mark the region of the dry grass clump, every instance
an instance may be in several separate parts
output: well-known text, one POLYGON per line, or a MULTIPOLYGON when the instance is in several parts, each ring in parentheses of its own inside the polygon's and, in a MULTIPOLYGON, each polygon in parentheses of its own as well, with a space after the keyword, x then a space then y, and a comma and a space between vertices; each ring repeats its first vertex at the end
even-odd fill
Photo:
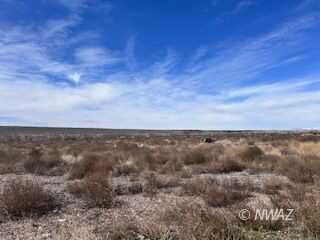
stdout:
POLYGON ((121 184, 114 186, 114 192, 118 195, 138 194, 143 192, 143 185, 139 182, 132 182, 134 183, 126 184, 121 184))
POLYGON ((278 194, 280 190, 281 191, 285 186, 284 187, 283 183, 282 183, 274 179, 270 178, 271 179, 267 179, 264 183, 263 188, 263 192, 267 194, 272 194, 270 195, 278 194))
POLYGON ((234 203, 242 201, 250 196, 248 192, 239 190, 235 190, 230 188, 226 188, 218 185, 216 184, 210 184, 212 185, 208 185, 204 195, 203 196, 204 199, 207 204, 212 207, 223 207, 234 204, 234 203))
POLYGON ((319 199, 313 196, 308 196, 308 197, 304 199, 304 200, 299 206, 297 210, 297 217, 298 221, 302 223, 304 227, 304 228, 308 234, 313 236, 316 238, 320 237, 320 220, 319 222, 320 216, 320 204, 319 199))
POLYGON ((206 180, 202 179, 198 179, 189 182, 182 185, 183 189, 183 193, 187 195, 196 196, 202 197, 207 204, 212 207, 223 207, 231 205, 237 202, 242 201, 250 196, 249 192, 238 186, 221 186, 216 183, 206 180))
POLYGON ((240 172, 246 169, 247 168, 246 164, 241 161, 241 159, 234 157, 236 158, 231 158, 227 156, 221 156, 218 161, 212 162, 211 162, 208 168, 208 172, 213 173, 225 173, 240 172))
POLYGON ((206 193, 207 188, 208 184, 209 184, 207 180, 203 179, 200 179, 198 178, 187 182, 183 184, 182 183, 183 193, 190 196, 201 196, 206 193))
POLYGON ((176 174, 183 169, 184 166, 181 160, 177 160, 171 159, 173 160, 168 160, 159 170, 160 173, 163 174, 176 174))
POLYGON ((112 170, 115 163, 112 157, 108 158, 105 156, 93 153, 87 153, 83 155, 82 159, 72 165, 70 170, 69 173, 69 179, 83 179, 84 177, 88 177, 96 175, 100 175, 103 176, 108 177, 112 170))
POLYGON ((296 184, 290 187, 289 190, 290 197, 292 200, 293 201, 300 203, 305 199, 307 194, 308 194, 309 189, 308 188, 305 184, 301 184, 297 183, 296 184))
POLYGON ((317 239, 320 237, 320 221, 319 223, 320 215, 320 203, 318 195, 314 195, 315 188, 317 190, 318 186, 316 185, 308 186, 304 184, 296 184, 290 189, 290 193, 293 204, 295 211, 296 222, 302 224, 304 231, 306 235, 311 236, 317 239))
POLYGON ((140 239, 153 240, 178 240, 178 239, 174 232, 168 228, 162 225, 157 224, 153 222, 144 223, 139 225, 136 220, 125 217, 124 219, 118 219, 114 222, 107 226, 100 227, 97 232, 98 232, 99 239, 116 240, 136 240, 140 239))
POLYGON ((124 158, 125 158, 134 165, 138 172, 139 171, 148 170, 155 171, 157 168, 157 163, 153 153, 152 150, 146 147, 137 147, 130 151, 124 152, 124 158))
POLYGON ((122 221, 112 224, 112 225, 105 228, 98 230, 98 235, 102 238, 100 239, 113 240, 134 240, 138 239, 137 237, 140 230, 136 223, 137 222, 135 222, 131 220, 125 220, 127 221, 122 220, 122 221))
POLYGON ((5 150, 0 150, 0 164, 10 164, 18 162, 22 157, 20 153, 17 151, 13 149, 7 149, 5 150))
POLYGON ((189 165, 202 164, 206 162, 207 162, 207 160, 206 156, 203 151, 202 151, 198 149, 192 149, 190 150, 186 150, 181 157, 184 164, 189 165))
POLYGON ((249 146, 244 149, 244 150, 239 153, 239 157, 243 160, 249 162, 254 162, 252 161, 259 160, 264 154, 264 152, 258 147, 254 145, 255 146, 249 146))
POLYGON ((289 156, 281 161, 280 164, 278 171, 282 174, 286 176, 291 180, 294 182, 301 183, 313 183, 314 181, 314 176, 318 175, 320 170, 320 158, 316 156, 312 155, 309 155, 305 156, 289 156))
POLYGON ((270 154, 264 154, 260 159, 259 163, 254 167, 260 168, 260 170, 265 171, 274 171, 278 169, 281 162, 283 158, 278 155, 270 154))
POLYGON ((183 178, 192 178, 192 169, 185 166, 185 167, 182 168, 180 172, 180 177, 183 178))
POLYGON ((56 148, 52 149, 46 153, 41 149, 39 148, 33 148, 29 153, 28 157, 24 162, 24 168, 27 172, 35 174, 44 175, 63 175, 65 171, 64 170, 65 165, 61 159, 60 153, 59 152, 56 148))
POLYGON ((156 175, 156 187, 159 189, 167 188, 171 188, 178 187, 180 184, 180 178, 176 176, 160 175, 156 175))
POLYGON ((51 193, 44 189, 38 182, 29 180, 15 179, 10 181, 5 184, 3 190, 0 195, 0 202, 1 210, 9 217, 14 219, 22 217, 37 216, 45 214, 54 209, 58 206, 56 202, 51 193))
POLYGON ((8 149, 4 150, 0 150, 0 174, 3 174, 16 172, 16 165, 22 158, 22 154, 19 152, 13 149, 8 149))
POLYGON ((112 206, 114 202, 114 194, 112 186, 109 179, 100 177, 102 176, 97 176, 88 177, 81 181, 69 184, 68 189, 70 193, 85 200, 88 207, 95 207, 108 208, 112 206))
POLYGON ((122 176, 128 176, 132 174, 136 174, 139 173, 140 170, 138 168, 132 161, 126 161, 128 162, 121 163, 117 165, 113 168, 113 176, 117 177, 122 176))
POLYGON ((143 191, 145 195, 152 198, 158 193, 159 189, 176 187, 180 185, 180 180, 178 177, 172 176, 167 176, 159 175, 158 176, 156 172, 145 172, 143 178, 144 178, 143 191))
POLYGON ((155 197, 155 196, 158 192, 158 182, 157 178, 156 173, 152 172, 147 172, 146 174, 145 172, 144 178, 143 191, 145 195, 151 198, 155 197))
MULTIPOLYGON (((257 232, 271 232, 269 233, 280 231, 287 227, 288 227, 289 222, 284 221, 286 220, 279 219, 275 219, 273 220, 270 216, 270 219, 258 219, 260 218, 255 219, 256 210, 245 207, 250 213, 250 215, 249 213, 250 218, 244 221, 240 219, 239 218, 240 222, 244 225, 242 227, 250 231, 257 232)), ((278 239, 283 239, 281 238, 275 238, 278 239)), ((254 239, 256 238, 251 238, 254 239)))
POLYGON ((171 209, 169 209, 163 214, 162 219, 168 226, 174 226, 175 232, 175 238, 171 239, 184 240, 192 240, 196 239, 207 240, 221 240, 234 239, 236 240, 245 239, 243 234, 233 225, 231 224, 227 224, 227 222, 223 215, 219 215, 211 213, 209 209, 198 204, 192 203, 183 203, 171 209))

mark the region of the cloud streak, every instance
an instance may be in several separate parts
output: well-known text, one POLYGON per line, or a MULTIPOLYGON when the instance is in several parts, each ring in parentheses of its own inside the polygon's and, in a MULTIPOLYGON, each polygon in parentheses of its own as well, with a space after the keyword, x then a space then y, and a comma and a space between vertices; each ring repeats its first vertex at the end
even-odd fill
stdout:
MULTIPOLYGON (((86 44, 86 35, 76 38, 71 30, 83 20, 78 16, 72 15, 63 19, 47 21, 41 28, 24 28, 17 26, 7 30, 0 31, 0 124, 11 124, 45 126, 90 127, 139 128, 166 129, 170 128, 185 129, 288 129, 305 127, 319 128, 320 116, 319 112, 320 96, 320 73, 315 73, 300 77, 262 81, 255 83, 252 79, 261 78, 268 71, 284 64, 291 64, 301 60, 299 53, 305 48, 302 44, 307 29, 314 28, 320 20, 312 14, 286 23, 271 32, 237 43, 227 44, 215 52, 210 51, 210 47, 200 47, 179 71, 175 68, 179 62, 179 54, 173 50, 168 50, 166 56, 142 69, 138 68, 134 38, 129 39, 126 48, 116 51, 97 44, 86 44), (72 57, 67 60, 59 56, 67 47, 72 57)), ((66 6, 74 11, 85 6, 83 1, 70 1, 66 6)), ((250 6, 244 4, 242 8, 250 6)))

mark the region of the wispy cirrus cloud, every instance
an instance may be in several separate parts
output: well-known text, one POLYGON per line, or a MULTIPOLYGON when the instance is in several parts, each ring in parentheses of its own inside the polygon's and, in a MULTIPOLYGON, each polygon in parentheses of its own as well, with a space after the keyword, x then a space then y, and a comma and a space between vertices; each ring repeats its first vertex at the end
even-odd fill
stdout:
MULTIPOLYGON (((180 70, 175 69, 180 60, 179 55, 175 50, 168 50, 166 55, 141 69, 137 66, 136 47, 139 43, 133 38, 129 39, 126 47, 122 50, 115 51, 101 45, 88 43, 86 39, 91 38, 93 33, 80 37, 73 34, 72 29, 83 21, 80 16, 71 16, 61 19, 48 21, 36 28, 18 26, 0 31, 0 124, 8 124, 11 118, 12 124, 26 124, 44 126, 102 127, 135 128, 252 129, 256 128, 263 129, 298 128, 303 126, 318 127, 320 119, 319 106, 320 73, 311 74, 307 76, 283 79, 275 77, 270 81, 251 82, 251 80, 262 76, 268 70, 277 68, 282 64, 291 64, 302 59, 299 54, 306 46, 300 43, 305 42, 305 30, 315 28, 319 22, 318 16, 310 15, 289 21, 271 32, 248 38, 240 43, 234 42, 225 45, 214 52, 208 46, 199 48, 180 70), (71 57, 66 59, 59 56, 67 48, 71 57)), ((76 0, 70 8, 77 8, 76 0)))
POLYGON ((297 55, 308 46, 306 44, 302 44, 305 40, 304 32, 314 27, 318 24, 320 19, 317 15, 307 15, 286 23, 271 32, 262 35, 258 37, 245 40, 241 43, 235 44, 231 47, 228 45, 222 47, 220 51, 213 56, 193 65, 189 70, 194 73, 183 77, 186 81, 191 82, 200 87, 205 83, 206 88, 217 90, 221 88, 230 87, 245 83, 271 69, 276 68, 282 64, 298 61, 297 55))
POLYGON ((235 7, 231 12, 233 13, 231 14, 237 14, 244 10, 249 8, 255 5, 256 3, 255 1, 249 0, 242 0, 238 2, 235 7))
POLYGON ((76 59, 80 62, 79 63, 85 66, 95 66, 110 65, 118 63, 122 61, 124 61, 123 60, 119 54, 108 49, 106 49, 102 47, 81 47, 83 48, 76 49, 75 54, 76 59))

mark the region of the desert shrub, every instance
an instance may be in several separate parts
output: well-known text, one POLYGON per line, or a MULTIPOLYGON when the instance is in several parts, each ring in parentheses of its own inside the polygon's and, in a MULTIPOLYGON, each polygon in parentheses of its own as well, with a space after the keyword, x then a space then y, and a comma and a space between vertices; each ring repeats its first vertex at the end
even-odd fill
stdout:
POLYGON ((97 207, 108 208, 112 206, 114 202, 114 194, 112 186, 108 178, 102 178, 98 176, 94 176, 92 177, 88 177, 81 181, 76 182, 69 184, 68 188, 69 192, 78 197, 84 199, 88 207, 97 207))
POLYGON ((154 154, 154 157, 157 164, 162 165, 163 165, 170 161, 178 161, 179 153, 176 148, 170 147, 162 148, 164 147, 157 149, 154 154))
POLYGON ((302 157, 304 161, 306 166, 311 170, 313 175, 315 175, 320 176, 320 157, 316 155, 310 154, 306 154, 308 155, 303 155, 302 157))
POLYGON ((220 158, 219 161, 211 163, 208 168, 208 172, 213 173, 223 173, 240 172, 246 169, 246 165, 243 163, 242 163, 240 159, 226 158, 220 158))
POLYGON ((15 179, 10 181, 5 184, 2 192, 0 195, 0 204, 2 211, 10 217, 15 219, 16 218, 31 216, 37 216, 45 214, 50 211, 58 207, 58 205, 51 193, 44 189, 38 182, 30 180, 15 179))
POLYGON ((191 171, 193 175, 205 174, 210 173, 216 173, 216 163, 210 163, 209 165, 205 164, 201 165, 192 165, 191 167, 191 171))
POLYGON ((285 147, 285 148, 280 149, 281 154, 284 156, 298 156, 299 154, 297 150, 296 152, 296 150, 289 147, 285 147))
POLYGON ((179 239, 177 234, 174 230, 169 228, 169 227, 157 224, 158 223, 149 222, 151 223, 147 223, 140 227, 138 237, 143 238, 141 239, 164 240, 177 240, 179 239))
POLYGON ((257 160, 262 157, 264 153, 259 147, 255 146, 249 146, 245 148, 239 155, 242 160, 250 162, 257 160))
POLYGON ((291 180, 294 182, 299 183, 313 183, 314 180, 312 167, 311 167, 304 161, 300 158, 291 156, 286 158, 281 161, 278 171, 281 174, 286 176, 291 180))
POLYGON ((42 167, 43 167, 42 164, 41 157, 42 159, 43 154, 42 150, 38 148, 33 148, 30 152, 28 158, 24 163, 24 167, 28 172, 33 173, 39 172, 42 167))
POLYGON ((320 237, 320 220, 319 222, 320 216, 320 204, 318 199, 314 196, 309 196, 305 198, 304 197, 304 201, 300 203, 296 212, 298 221, 302 223, 307 233, 315 237, 316 238, 320 237))
POLYGON ((35 174, 44 175, 63 175, 64 173, 64 167, 65 167, 63 162, 61 159, 59 151, 56 148, 52 149, 46 153, 41 149, 39 148, 33 148, 30 152, 28 157, 24 162, 24 168, 27 172, 35 174))
POLYGON ((216 143, 212 145, 211 146, 210 150, 216 155, 219 157, 220 156, 224 154, 226 150, 225 146, 224 145, 219 143, 216 143))
POLYGON ((5 150, 0 150, 0 164, 13 164, 17 162, 22 158, 21 153, 13 149, 9 149, 5 150))
POLYGON ((119 240, 136 240, 138 236, 139 229, 137 225, 135 223, 131 222, 130 223, 120 224, 118 224, 111 229, 106 231, 101 235, 105 238, 102 239, 119 240))
POLYGON ((137 182, 132 182, 134 183, 126 184, 119 184, 115 186, 114 187, 114 192, 118 195, 134 194, 138 194, 143 192, 143 185, 141 183, 137 182))
POLYGON ((284 187, 283 183, 282 183, 277 180, 272 178, 273 179, 269 179, 264 182, 263 187, 263 192, 267 194, 278 194, 280 190, 281 191, 285 186, 284 187))
POLYGON ((183 166, 183 163, 179 160, 170 160, 168 161, 163 165, 159 171, 160 173, 165 174, 174 174, 182 170, 183 166))
POLYGON ((248 193, 244 191, 227 188, 215 184, 212 184, 208 185, 203 197, 205 201, 209 206, 216 207, 222 207, 226 206, 231 205, 239 201, 241 201, 249 197, 248 193))
POLYGON ((205 163, 207 160, 205 154, 201 151, 197 149, 193 149, 191 150, 187 150, 182 156, 182 160, 186 165, 201 164, 205 163))
POLYGON ((127 157, 138 170, 139 171, 148 170, 155 171, 157 168, 157 164, 156 159, 155 159, 151 149, 144 147, 139 147, 141 148, 137 148, 135 151, 127 153, 127 157))
POLYGON ((180 176, 182 178, 192 178, 192 170, 190 168, 184 167, 181 169, 180 176))
POLYGON ((180 181, 179 177, 175 176, 162 175, 158 175, 156 176, 157 188, 160 189, 165 188, 169 188, 178 187, 180 185, 180 181))
POLYGON ((89 176, 99 175, 103 176, 108 177, 111 172, 113 168, 114 162, 112 158, 110 159, 105 158, 105 157, 98 154, 91 153, 87 153, 83 155, 82 159, 72 165, 70 169, 69 176, 70 179, 81 179, 85 177, 91 177, 89 176))
POLYGON ((144 178, 143 191, 146 196, 153 198, 157 194, 158 190, 158 180, 156 174, 157 173, 151 172, 147 172, 146 174, 145 172, 144 178))
POLYGON ((269 171, 273 171, 277 169, 279 165, 282 160, 282 158, 280 156, 271 154, 262 155, 260 160, 261 166, 260 166, 264 171, 269 170, 269 171))
POLYGON ((301 184, 297 183, 293 185, 289 188, 289 190, 290 196, 293 201, 300 202, 304 201, 308 193, 308 189, 306 185, 305 184, 301 184))
POLYGON ((160 240, 178 240, 174 234, 174 232, 164 226, 157 224, 148 222, 143 224, 137 224, 136 220, 126 218, 124 219, 120 219, 108 226, 105 226, 98 230, 98 236, 101 236, 101 239, 116 240, 135 240, 139 239, 160 240))
POLYGON ((12 164, 0 164, 0 175, 3 174, 13 173, 16 172, 16 167, 12 164))
POLYGON ((215 207, 222 207, 226 206, 231 205, 239 201, 241 201, 249 197, 250 195, 248 190, 244 189, 245 188, 234 183, 231 185, 221 186, 214 182, 208 180, 202 179, 196 179, 183 184, 182 185, 183 193, 187 195, 196 196, 202 197, 206 203, 210 206, 215 207))
POLYGON ((207 240, 221 240, 234 239, 236 240, 245 239, 243 234, 238 230, 236 229, 235 225, 227 224, 227 222, 223 215, 214 214, 209 211, 211 210, 198 204, 194 204, 183 203, 185 204, 180 204, 174 208, 170 208, 166 211, 164 213, 161 218, 167 225, 171 226, 175 226, 176 231, 173 239, 182 240, 192 240, 196 239, 207 240))
POLYGON ((16 150, 9 148, 11 149, 1 150, 0 151, 0 174, 4 174, 17 172, 16 164, 19 163, 22 158, 22 154, 16 150))
POLYGON ((121 163, 115 166, 113 170, 113 176, 117 177, 120 176, 127 176, 131 174, 134 174, 139 173, 139 169, 132 163, 134 162, 124 162, 126 163, 121 163))
POLYGON ((190 196, 202 196, 206 192, 209 182, 203 179, 195 179, 182 184, 183 193, 190 196))

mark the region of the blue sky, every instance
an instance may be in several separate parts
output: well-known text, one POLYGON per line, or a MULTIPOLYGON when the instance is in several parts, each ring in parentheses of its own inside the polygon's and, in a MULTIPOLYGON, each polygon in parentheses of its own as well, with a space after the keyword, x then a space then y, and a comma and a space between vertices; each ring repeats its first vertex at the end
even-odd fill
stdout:
POLYGON ((206 0, 200 1, 172 0, 150 1, 116 0, 112 1, 92 0, 0 0, 0 125, 126 128, 167 129, 277 129, 320 128, 320 2, 316 0, 267 0, 206 0))

